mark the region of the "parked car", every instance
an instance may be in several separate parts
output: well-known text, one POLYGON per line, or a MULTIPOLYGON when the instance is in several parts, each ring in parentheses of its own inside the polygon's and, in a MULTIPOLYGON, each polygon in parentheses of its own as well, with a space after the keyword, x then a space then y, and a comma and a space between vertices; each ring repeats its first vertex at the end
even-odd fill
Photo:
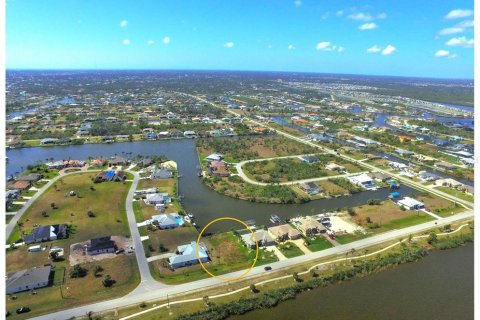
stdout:
POLYGON ((271 268, 273 267, 268 266, 264 267, 265 272, 266 271, 269 271, 273 269, 271 268))
POLYGON ((18 308, 16 311, 17 315, 18 314, 26 313, 30 311, 30 308, 28 307, 23 306, 23 307, 18 308))
POLYGON ((117 255, 124 252, 126 250, 122 248, 117 250, 116 249, 115 254, 117 254, 117 255))

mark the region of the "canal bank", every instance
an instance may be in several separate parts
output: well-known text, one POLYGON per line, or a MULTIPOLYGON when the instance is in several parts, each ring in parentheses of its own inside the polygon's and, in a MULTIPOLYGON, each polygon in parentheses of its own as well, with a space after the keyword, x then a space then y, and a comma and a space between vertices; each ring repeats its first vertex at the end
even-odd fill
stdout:
MULTIPOLYGON (((358 193, 348 197, 316 200, 301 204, 273 204, 257 203, 236 199, 221 195, 204 185, 201 178, 197 177, 197 169, 199 162, 194 140, 185 139, 181 140, 143 141, 115 144, 64 146, 58 146, 47 148, 27 148, 8 150, 6 155, 10 158, 6 166, 6 175, 17 175, 24 171, 28 165, 55 160, 70 159, 106 158, 117 155, 132 158, 139 154, 145 156, 152 155, 163 155, 177 162, 179 172, 182 177, 179 181, 179 194, 184 196, 183 205, 186 211, 195 214, 197 224, 202 226, 214 219, 219 217, 228 216, 244 220, 254 219, 257 224, 268 224, 271 215, 277 215, 283 219, 295 217, 299 215, 308 215, 342 207, 349 207, 364 204, 370 199, 386 199, 389 193, 388 188, 358 193)), ((419 192, 406 186, 402 186, 400 190, 401 194, 410 194, 419 192)))

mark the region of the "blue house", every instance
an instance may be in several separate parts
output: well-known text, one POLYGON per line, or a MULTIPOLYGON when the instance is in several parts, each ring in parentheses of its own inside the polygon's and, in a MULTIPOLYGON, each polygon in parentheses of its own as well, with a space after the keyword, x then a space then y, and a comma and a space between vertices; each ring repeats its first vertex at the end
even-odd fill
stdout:
POLYGON ((158 225, 159 230, 160 229, 171 229, 176 228, 184 224, 183 218, 177 213, 169 213, 171 214, 166 214, 154 215, 151 220, 153 224, 158 225))
POLYGON ((199 259, 204 263, 209 260, 208 251, 204 243, 199 243, 198 254, 198 258, 196 252, 196 242, 192 241, 191 243, 186 245, 178 246, 177 249, 178 254, 173 256, 169 258, 169 262, 170 266, 174 269, 186 266, 194 265, 199 263, 199 259))

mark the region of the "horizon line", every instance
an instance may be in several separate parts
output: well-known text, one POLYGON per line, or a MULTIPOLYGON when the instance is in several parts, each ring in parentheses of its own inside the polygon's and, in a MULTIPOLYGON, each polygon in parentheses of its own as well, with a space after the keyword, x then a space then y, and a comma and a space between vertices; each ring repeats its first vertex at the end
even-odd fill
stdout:
POLYGON ((56 72, 67 71, 71 72, 75 71, 79 72, 98 71, 171 71, 182 72, 180 71, 210 72, 237 72, 260 73, 296 73, 307 74, 330 75, 357 76, 380 77, 409 78, 429 79, 446 80, 451 80, 474 81, 474 78, 455 78, 427 76, 401 75, 371 74, 349 73, 334 73, 328 72, 306 71, 291 71, 269 70, 249 70, 227 69, 176 69, 154 68, 98 68, 96 69, 88 68, 19 68, 5 68, 5 72, 28 71, 58 71, 56 72))

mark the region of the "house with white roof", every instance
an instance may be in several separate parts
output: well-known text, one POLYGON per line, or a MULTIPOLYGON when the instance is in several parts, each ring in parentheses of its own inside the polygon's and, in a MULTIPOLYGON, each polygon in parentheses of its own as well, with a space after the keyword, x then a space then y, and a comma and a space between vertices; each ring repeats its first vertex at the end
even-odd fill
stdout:
POLYGON ((199 263, 199 258, 203 263, 208 262, 209 259, 207 247, 204 243, 199 243, 198 248, 198 258, 196 251, 196 242, 191 240, 191 243, 184 245, 178 246, 177 249, 178 254, 175 255, 169 258, 169 262, 170 266, 174 269, 186 266, 194 265, 199 263))
POLYGON ((171 229, 176 228, 184 224, 183 218, 177 213, 171 213, 169 214, 164 214, 156 215, 152 216, 151 221, 152 224, 157 225, 159 229, 171 229))
POLYGON ((364 188, 368 190, 376 189, 376 186, 373 180, 368 174, 364 173, 361 174, 353 176, 351 176, 348 178, 352 183, 356 185, 364 188))
POLYGON ((413 198, 408 197, 404 197, 404 198, 398 201, 397 204, 404 207, 409 210, 416 210, 425 209, 425 204, 413 198))

